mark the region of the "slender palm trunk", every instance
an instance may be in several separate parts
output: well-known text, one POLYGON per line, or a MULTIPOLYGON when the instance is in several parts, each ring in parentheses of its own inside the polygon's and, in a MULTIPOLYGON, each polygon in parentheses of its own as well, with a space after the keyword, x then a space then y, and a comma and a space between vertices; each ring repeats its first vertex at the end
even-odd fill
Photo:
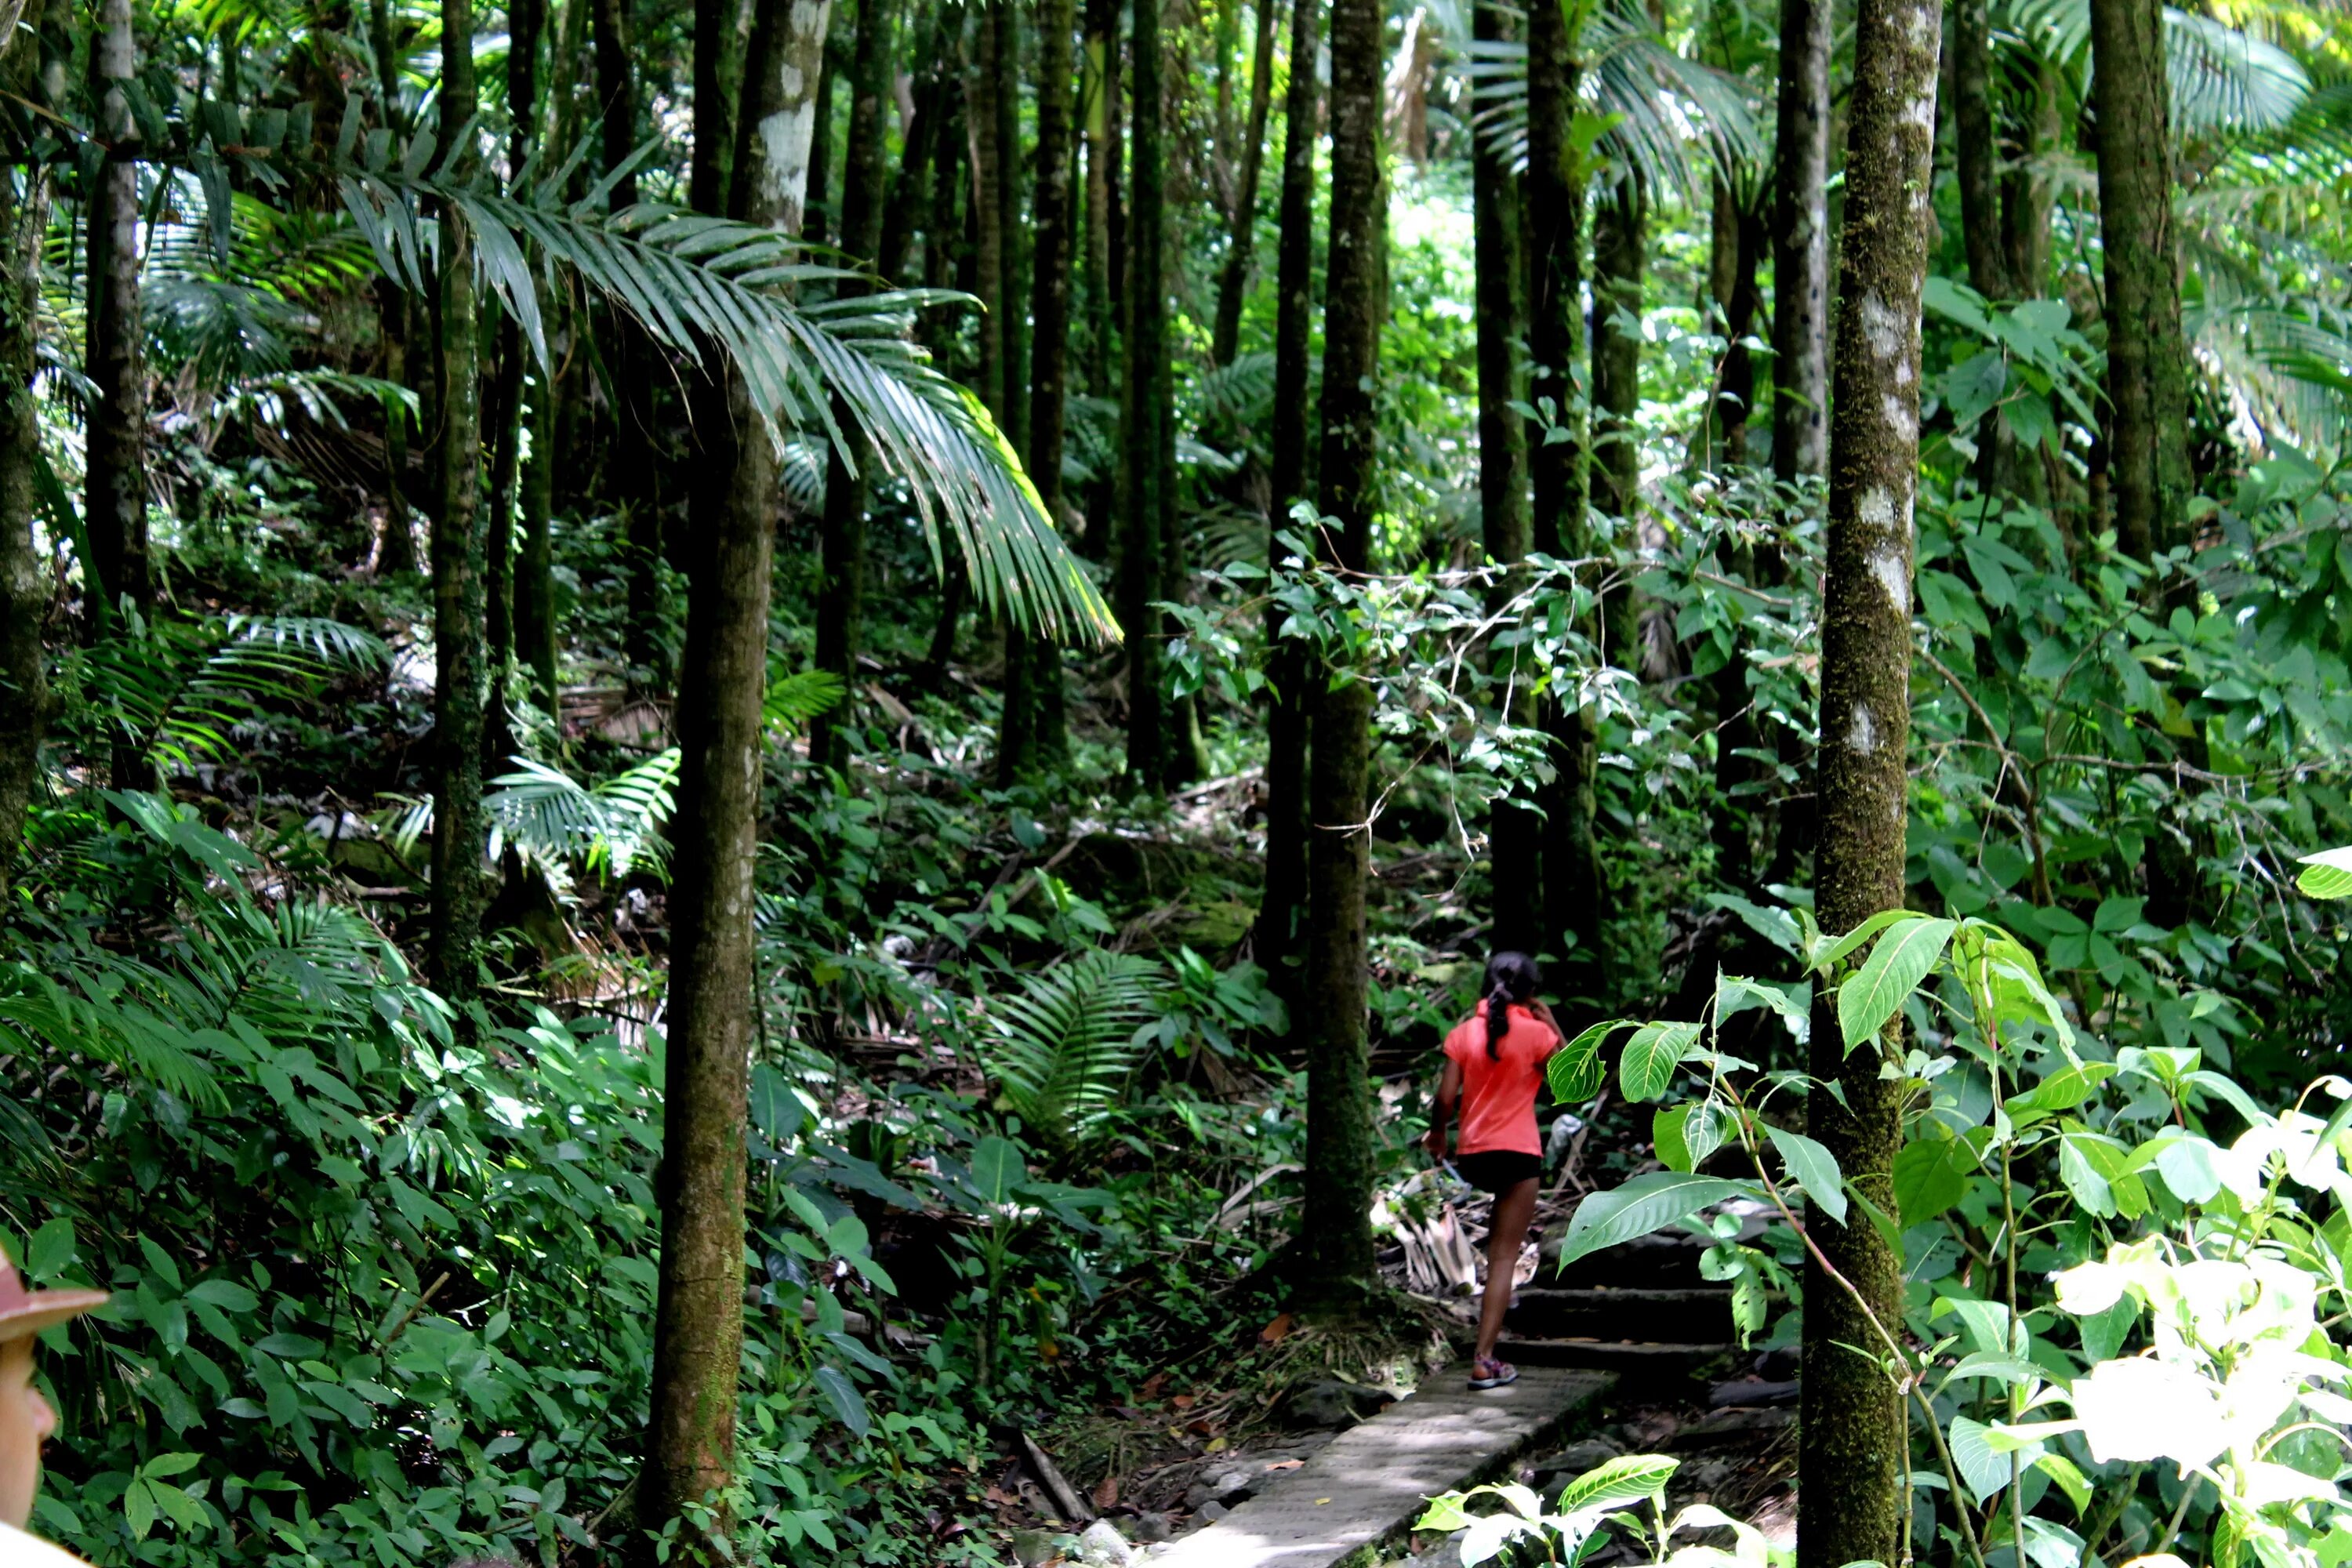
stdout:
MULTIPOLYGON (((1040 0, 1037 166, 1032 314, 1034 337, 1034 374, 1029 389, 1027 467, 1046 514, 1059 523, 1063 513, 1062 460, 1065 437, 1070 313, 1071 167, 1076 13, 1073 0, 1040 0)), ((1066 751, 1061 650, 1049 639, 1031 636, 1015 625, 1007 626, 1005 714, 997 757, 1000 783, 1011 784, 1039 761, 1066 751)))
MULTIPOLYGON (((746 1109, 756 1009, 754 888, 777 466, 739 376, 730 374, 730 418, 704 439, 729 447, 695 495, 698 521, 677 715, 681 761, 675 827, 672 947, 665 1089, 661 1249, 646 1466, 639 1489, 639 1527, 655 1531, 727 1484, 731 1473, 742 1331, 746 1109)), ((761 0, 747 63, 730 176, 730 207, 734 216, 795 235, 803 216, 815 79, 831 16, 827 0, 761 0)), ((688 1562, 706 1565, 727 1560, 689 1525, 683 1542, 688 1562)))
POLYGON ((1829 69, 1834 9, 1830 0, 1781 0, 1779 89, 1773 178, 1774 303, 1771 333, 1774 383, 1772 457, 1776 478, 1785 483, 1822 473, 1826 466, 1828 378, 1828 268, 1826 190, 1829 175, 1829 69))
MULTIPOLYGON (((110 624, 125 598, 142 616, 153 602, 144 459, 146 405, 140 296, 138 157, 141 138, 129 97, 137 60, 130 0, 101 0, 90 49, 90 75, 103 153, 89 204, 88 300, 85 372, 96 389, 87 425, 85 519, 94 559, 98 626, 110 624)), ((137 779, 117 776, 117 787, 139 787, 137 779)))
MULTIPOLYGON (((1473 179, 1481 518, 1486 554, 1495 563, 1510 567, 1523 561, 1529 547, 1528 458, 1525 422, 1513 405, 1526 400, 1518 363, 1525 324, 1520 187, 1507 153, 1479 138, 1473 142, 1473 179)), ((1541 818, 1528 800, 1497 799, 1490 822, 1491 945, 1536 952, 1542 942, 1541 818)), ((1498 673, 1508 673, 1512 700, 1507 714, 1514 724, 1533 724, 1535 671, 1516 666, 1514 652, 1497 653, 1498 673)), ((1490 0, 1474 11, 1474 38, 1484 43, 1509 42, 1514 31, 1507 15, 1490 0)), ((1520 585, 1517 573, 1490 596, 1496 603, 1508 598, 1520 585)))
MULTIPOLYGON (((478 997, 482 925, 488 893, 482 753, 489 691, 486 641, 485 523, 480 495, 480 348, 473 236, 457 212, 442 212, 439 342, 442 420, 440 491, 431 551, 436 667, 434 774, 436 823, 432 846, 431 971, 436 989, 462 1010, 478 997)), ((442 0, 442 37, 457 42, 445 54, 441 95, 442 170, 462 171, 474 156, 470 123, 478 107, 472 58, 472 0, 442 0)))
MULTIPOLYGON (((624 514, 627 610, 624 646, 632 670, 659 689, 667 677, 662 642, 661 560, 663 550, 652 401, 657 355, 635 317, 617 310, 611 313, 607 359, 614 394, 614 434, 609 477, 614 500, 624 514)), ((632 52, 629 0, 593 0, 598 98, 602 108, 603 152, 606 170, 620 168, 635 151, 639 136, 636 75, 632 52)), ((634 173, 614 184, 609 202, 616 212, 639 200, 634 173)))
MULTIPOLYGON (((847 731, 855 717, 854 693, 864 585, 866 468, 871 453, 856 436, 853 412, 836 397, 833 422, 844 434, 829 456, 821 531, 820 589, 815 610, 814 668, 839 677, 846 693, 840 703, 811 723, 810 759, 815 768, 840 770, 848 764, 847 731)), ((851 97, 842 197, 839 248, 855 262, 872 261, 878 247, 887 184, 884 110, 894 58, 896 0, 861 0, 849 75, 851 97)), ((862 283, 844 283, 843 294, 864 289, 862 283)))
MULTIPOLYGON (((512 748, 511 728, 507 716, 506 676, 517 649, 517 606, 514 549, 528 349, 515 318, 506 313, 498 326, 496 375, 488 407, 492 436, 488 518, 486 537, 487 658, 490 684, 488 764, 494 765, 512 748)), ((509 160, 510 169, 521 169, 531 154, 538 91, 538 47, 546 16, 544 0, 509 0, 508 104, 512 129, 509 160)))
MULTIPOLYGON (((1593 412, 1592 509, 1616 522, 1616 555, 1623 562, 1636 550, 1642 460, 1639 423, 1641 338, 1648 202, 1643 180, 1630 170, 1597 205, 1594 230, 1591 380, 1593 412)), ((1629 670, 1642 668, 1633 595, 1629 585, 1609 593, 1602 607, 1609 661, 1629 670)))
POLYGON ((2004 247, 2000 198, 2000 156, 1991 80, 1990 0, 1951 0, 1951 78, 1954 99, 1955 159, 1960 201, 1964 247, 1971 286, 1990 300, 2006 300, 2017 297, 2004 247))
POLYGON ((1149 789, 1161 788, 1168 770, 1168 711, 1161 690, 1161 614, 1150 606, 1161 592, 1162 564, 1173 521, 1168 487, 1172 456, 1165 276, 1165 154, 1163 135, 1160 0, 1133 0, 1132 205, 1122 426, 1125 473, 1123 547, 1119 558, 1118 605, 1128 655, 1128 773, 1149 789))
POLYGON ((904 55, 915 77, 912 121, 903 128, 901 159, 887 201, 877 259, 877 271, 886 285, 905 281, 914 236, 929 228, 929 166, 946 102, 947 80, 937 61, 940 5, 927 4, 919 5, 911 44, 904 55))
MULTIPOLYGON (((38 166, 17 165, 0 169, 0 889, 5 889, 21 845, 27 809, 39 779, 39 755, 48 708, 43 630, 51 601, 50 584, 33 535, 38 434, 37 403, 31 386, 37 365, 42 242, 47 227, 49 185, 38 166)), ((0 86, 22 94, 21 79, 30 73, 5 68, 11 51, 0 47, 0 86)), ((37 15, 28 30, 38 33, 37 15)))
MULTIPOLYGON (((547 714, 556 714, 560 701, 557 609, 553 567, 552 524, 556 455, 562 445, 565 389, 559 368, 568 356, 563 347, 568 330, 576 330, 577 320, 568 303, 550 290, 547 327, 553 365, 543 367, 525 416, 533 440, 519 485, 518 501, 520 543, 515 567, 514 628, 517 658, 530 670, 532 699, 547 714)), ((574 66, 592 0, 562 0, 561 23, 554 26, 545 144, 560 149, 569 146, 573 132, 574 66)))
POLYGON ((1213 358, 1219 366, 1231 364, 1238 352, 1242 310, 1247 291, 1254 255, 1259 192, 1272 97, 1272 77, 1280 0, 1259 0, 1246 138, 1241 148, 1241 163, 1234 205, 1229 247, 1220 275, 1213 333, 1213 358))
POLYGON ((1026 315, 1027 252, 1020 111, 1021 21, 1017 0, 1005 0, 990 7, 986 17, 995 37, 991 61, 995 74, 993 106, 997 120, 995 183, 1001 267, 1003 405, 999 418, 1016 452, 1028 449, 1029 332, 1026 315))
MULTIPOLYGON (((1309 1299, 1345 1300, 1359 1298, 1372 1283, 1370 1095, 1365 1021, 1370 824, 1366 821, 1371 699, 1359 671, 1328 675, 1317 703, 1312 767, 1307 967, 1302 990, 1307 1008, 1307 1142, 1299 1282, 1309 1299)), ((1360 570, 1369 565, 1371 520, 1377 505, 1375 389, 1381 325, 1387 314, 1385 192, 1380 159, 1381 9, 1379 0, 1334 0, 1331 11, 1332 195, 1321 400, 1320 510, 1338 524, 1329 536, 1340 567, 1360 570)))
POLYGON ((2106 286, 2107 381, 2114 418, 2108 459, 2114 524, 2120 549, 2140 562, 2189 542, 2188 507, 2193 487, 2188 447, 2188 357, 2180 316, 2179 258, 2171 225, 2172 173, 2163 8, 2158 0, 2094 0, 2091 30, 2097 120, 2097 169, 2106 286))
MULTIPOLYGON (((1318 94, 1315 69, 1321 0, 1293 0, 1285 111, 1286 141, 1278 219, 1274 405, 1270 436, 1272 510, 1270 560, 1283 559, 1278 536, 1291 527, 1290 509, 1307 497, 1316 142, 1318 94)), ((1267 758, 1265 778, 1266 823, 1264 883, 1253 942, 1257 958, 1284 995, 1296 996, 1288 963, 1297 952, 1307 884, 1307 762, 1310 737, 1309 672, 1302 655, 1277 637, 1280 616, 1270 615, 1267 628, 1269 695, 1267 758)))
MULTIPOLYGON (((1820 837, 1814 884, 1822 929, 1836 934, 1905 900, 1914 506, 1917 468, 1921 299, 1928 263, 1940 0, 1863 0, 1856 29, 1835 356, 1837 420, 1832 439, 1821 671, 1820 837)), ((1814 1263, 1808 1267, 1803 1345, 1805 1372, 1800 1447, 1800 1568, 1832 1568, 1862 1559, 1897 1560, 1908 1427, 1863 1307, 1814 1263)), ((1889 1213, 1906 1085, 1882 1074, 1878 1050, 1847 1051, 1825 988, 1811 1027, 1811 1071, 1840 1092, 1817 1095, 1809 1107, 1809 1131, 1831 1150, 1847 1181, 1872 1209, 1889 1213)), ((1904 1301, 1900 1253, 1858 1207, 1843 1226, 1816 1213, 1810 1234, 1879 1322, 1899 1334, 1904 1301)))
MULTIPOLYGON (((409 463, 410 416, 397 399, 386 398, 384 405, 386 446, 385 510, 376 563, 379 572, 403 573, 415 570, 417 563, 412 519, 405 490, 409 463)), ((400 113, 397 56, 389 0, 370 0, 370 38, 376 72, 382 124, 397 137, 405 134, 404 117, 400 113)), ((380 278, 375 288, 382 349, 381 378, 398 386, 406 383, 409 294, 394 279, 380 278)), ((235 58, 236 44, 226 45, 225 61, 235 58)))
MULTIPOLYGON (((1530 446, 1532 548, 1555 556, 1580 557, 1586 552, 1586 402, 1576 377, 1584 356, 1582 222, 1585 172, 1569 137, 1580 79, 1576 37, 1560 5, 1531 6, 1528 15, 1529 164, 1527 176, 1530 401, 1542 416, 1543 436, 1530 446)), ((1601 868, 1593 839, 1595 737, 1580 708, 1552 700, 1542 717, 1551 740, 1555 775, 1539 795, 1545 822, 1542 856, 1545 947, 1571 961, 1557 972, 1585 994, 1601 996, 1609 984, 1602 957, 1601 868)))

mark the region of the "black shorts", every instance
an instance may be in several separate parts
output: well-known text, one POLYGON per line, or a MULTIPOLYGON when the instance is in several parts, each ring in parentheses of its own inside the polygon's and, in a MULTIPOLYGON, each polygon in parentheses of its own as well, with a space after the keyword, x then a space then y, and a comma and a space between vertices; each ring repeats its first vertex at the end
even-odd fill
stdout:
POLYGON ((1539 1177, 1543 1166, 1539 1155, 1507 1150, 1457 1154, 1454 1162, 1456 1171, 1471 1186, 1491 1194, 1501 1194, 1520 1182, 1539 1177))

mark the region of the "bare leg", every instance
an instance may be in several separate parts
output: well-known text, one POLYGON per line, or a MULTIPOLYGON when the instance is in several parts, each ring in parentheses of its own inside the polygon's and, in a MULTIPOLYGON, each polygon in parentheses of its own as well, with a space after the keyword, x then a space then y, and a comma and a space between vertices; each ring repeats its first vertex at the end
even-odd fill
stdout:
POLYGON ((1487 1269, 1475 1354, 1482 1359, 1492 1357, 1510 1303, 1520 1250, 1535 1210, 1539 1183, 1532 1177, 1520 1181, 1496 1196, 1490 1224, 1487 1269))

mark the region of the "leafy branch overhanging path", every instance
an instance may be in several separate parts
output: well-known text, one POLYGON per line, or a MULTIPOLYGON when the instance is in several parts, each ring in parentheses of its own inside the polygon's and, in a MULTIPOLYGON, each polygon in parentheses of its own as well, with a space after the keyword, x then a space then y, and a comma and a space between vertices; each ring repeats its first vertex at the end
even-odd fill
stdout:
POLYGON ((1372 1562, 1380 1547, 1402 1538, 1433 1495, 1472 1484, 1555 1432, 1615 1380, 1610 1373, 1549 1366, 1524 1367, 1517 1382, 1503 1389, 1475 1393, 1466 1388, 1467 1363, 1456 1363, 1432 1375, 1416 1393, 1349 1431, 1223 1520, 1193 1533, 1154 1562, 1165 1568, 1349 1568, 1372 1562))

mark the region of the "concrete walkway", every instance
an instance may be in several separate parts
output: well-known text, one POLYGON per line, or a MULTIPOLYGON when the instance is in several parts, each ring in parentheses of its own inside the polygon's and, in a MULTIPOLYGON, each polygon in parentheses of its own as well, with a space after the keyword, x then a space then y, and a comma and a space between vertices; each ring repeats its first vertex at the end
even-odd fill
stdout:
POLYGON ((1466 1389, 1467 1363, 1456 1363, 1431 1375, 1419 1392, 1342 1435, 1221 1521, 1196 1531, 1150 1561, 1159 1568, 1347 1568, 1371 1562, 1379 1547, 1401 1540, 1433 1495, 1490 1478, 1498 1466, 1556 1430, 1572 1412, 1610 1385, 1606 1373, 1555 1367, 1522 1366, 1520 1379, 1503 1389, 1476 1393, 1466 1389))

